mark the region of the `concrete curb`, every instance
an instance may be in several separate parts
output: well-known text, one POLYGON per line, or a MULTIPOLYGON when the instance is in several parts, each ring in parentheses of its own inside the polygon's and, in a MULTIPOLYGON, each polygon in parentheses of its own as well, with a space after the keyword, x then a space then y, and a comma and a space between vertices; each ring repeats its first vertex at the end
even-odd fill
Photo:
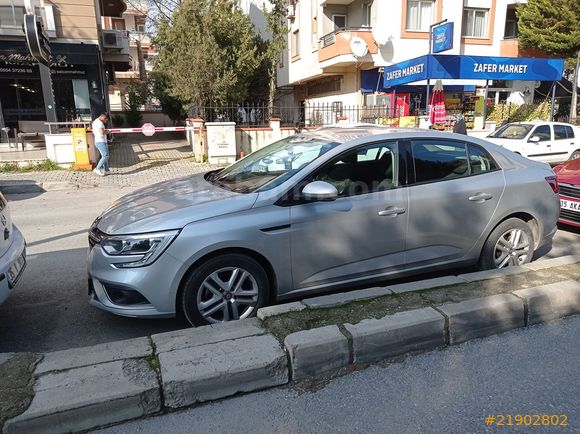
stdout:
MULTIPOLYGON (((431 350, 541 322, 580 313, 580 281, 569 280, 561 282, 475 299, 400 312, 377 319, 365 319, 356 324, 346 323, 299 331, 285 336, 284 347, 267 329, 268 322, 252 319, 166 333, 140 338, 45 354, 42 360, 34 367, 33 381, 34 397, 27 410, 5 422, 3 431, 12 433, 35 432, 66 432, 83 431, 161 412, 243 393, 287 384, 291 379, 297 381, 354 364, 370 364, 410 352, 431 350)), ((348 294, 331 295, 260 310, 263 319, 296 311, 321 309, 337 306, 339 299, 344 304, 391 294, 390 288, 371 288, 348 294)), ((461 277, 445 277, 438 280, 430 280, 432 285, 465 282, 461 277)), ((545 268, 579 262, 569 258, 536 265, 545 268)), ((0 354, 0 366, 10 361, 15 354, 0 354)), ((412 283, 406 286, 424 289, 425 283, 412 283)))

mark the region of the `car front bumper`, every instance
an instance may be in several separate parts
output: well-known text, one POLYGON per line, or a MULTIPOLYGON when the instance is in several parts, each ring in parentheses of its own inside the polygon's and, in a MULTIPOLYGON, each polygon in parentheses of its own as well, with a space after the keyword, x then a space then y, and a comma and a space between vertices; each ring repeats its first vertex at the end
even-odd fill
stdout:
POLYGON ((153 264, 144 267, 130 268, 116 268, 113 264, 118 258, 108 256, 98 244, 89 250, 88 260, 89 300, 90 305, 115 314, 128 317, 151 318, 175 317, 176 298, 177 290, 176 279, 183 265, 165 251, 153 264))
POLYGON ((26 266, 26 262, 25 261, 14 284, 10 285, 8 277, 8 272, 11 266, 22 256, 26 259, 26 245, 24 237, 18 228, 14 224, 13 227, 12 243, 7 251, 0 259, 0 305, 4 302, 12 292, 13 289, 21 278, 26 266))

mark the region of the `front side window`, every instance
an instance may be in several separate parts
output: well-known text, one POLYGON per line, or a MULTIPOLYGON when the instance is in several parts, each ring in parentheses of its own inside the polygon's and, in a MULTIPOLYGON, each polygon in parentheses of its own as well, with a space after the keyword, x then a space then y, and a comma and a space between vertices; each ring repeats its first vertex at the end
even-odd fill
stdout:
POLYGON ((483 38, 487 37, 487 25, 488 9, 465 9, 463 17, 463 36, 468 37, 483 38))
POLYGON ((290 178, 305 166, 339 144, 324 136, 296 135, 276 142, 251 154, 219 172, 210 174, 207 179, 210 183, 218 185, 226 189, 242 193, 246 193, 261 190, 268 190, 280 184, 290 178))
POLYGON ((339 195, 343 197, 363 194, 387 190, 397 187, 398 183, 398 157, 396 141, 368 145, 350 151, 338 157, 327 164, 313 175, 313 180, 325 181, 335 186, 339 195))
POLYGON ((430 0, 407 0, 406 23, 406 30, 428 32, 431 24, 433 23, 434 7, 434 1, 430 0))
POLYGON ((531 137, 535 136, 539 137, 539 142, 548 141, 552 140, 551 139, 551 133, 550 126, 548 125, 541 125, 537 127, 536 128, 531 135, 531 137))

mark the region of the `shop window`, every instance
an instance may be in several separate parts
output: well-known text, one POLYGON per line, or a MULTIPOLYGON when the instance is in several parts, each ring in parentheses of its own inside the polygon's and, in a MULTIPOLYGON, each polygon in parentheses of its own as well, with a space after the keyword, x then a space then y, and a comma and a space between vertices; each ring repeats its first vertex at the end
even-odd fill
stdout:
POLYGON ((463 36, 468 37, 483 38, 487 37, 487 31, 488 9, 464 9, 463 20, 463 36))
POLYGON ((2 111, 4 122, 7 127, 18 128, 18 121, 39 121, 46 120, 45 112, 42 95, 41 79, 8 79, 0 81, 0 98, 2 111))
POLYGON ((368 2, 363 4, 363 27, 371 27, 372 25, 372 2, 368 2))
POLYGON ((428 32, 431 24, 433 23, 434 9, 434 1, 428 0, 407 0, 406 23, 406 30, 428 32))

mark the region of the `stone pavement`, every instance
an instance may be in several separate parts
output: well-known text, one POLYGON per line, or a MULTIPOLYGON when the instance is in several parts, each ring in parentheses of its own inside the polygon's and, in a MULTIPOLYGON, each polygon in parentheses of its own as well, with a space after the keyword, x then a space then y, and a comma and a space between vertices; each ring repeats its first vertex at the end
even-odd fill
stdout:
POLYGON ((142 136, 132 136, 136 139, 130 140, 121 138, 110 145, 110 163, 111 173, 105 177, 101 177, 91 172, 66 170, 16 173, 0 173, 0 183, 7 184, 11 182, 20 183, 24 181, 40 183, 68 183, 91 186, 138 186, 147 185, 186 175, 209 171, 217 166, 194 162, 191 147, 185 139, 177 139, 171 138, 163 141, 163 137, 154 138, 158 140, 144 142, 142 136), (131 143, 138 139, 140 143, 131 143))

